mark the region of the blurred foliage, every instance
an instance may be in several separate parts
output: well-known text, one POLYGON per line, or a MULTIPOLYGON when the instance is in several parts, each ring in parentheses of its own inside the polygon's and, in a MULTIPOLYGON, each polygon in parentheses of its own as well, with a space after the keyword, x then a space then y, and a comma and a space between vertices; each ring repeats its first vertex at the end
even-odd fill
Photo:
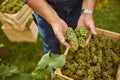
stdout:
MULTIPOLYGON (((10 42, 4 34, 2 30, 0 29, 0 41, 1 41, 6 45, 4 46, 8 47, 11 52, 12 56, 8 59, 1 60, 4 62, 2 63, 8 64, 12 64, 16 65, 21 72, 26 72, 28 73, 34 70, 34 68, 37 64, 37 63, 43 54, 43 48, 42 39, 40 35, 39 34, 38 39, 36 43, 32 43, 24 42, 25 43, 10 42)), ((102 28, 108 30, 120 33, 120 23, 119 25, 120 17, 120 0, 109 0, 108 4, 102 8, 101 9, 97 9, 94 14, 95 23, 96 27, 102 28)), ((4 0, 0 0, 0 4, 2 1, 4 0)), ((1 22, 0 24, 0 28, 1 28, 1 22)))
POLYGON ((120 0, 109 0, 108 4, 105 4, 107 5, 102 8, 103 9, 98 9, 95 11, 94 18, 96 27, 97 27, 108 30, 115 32, 116 32, 120 33, 120 28, 119 30, 120 24, 119 25, 120 17, 120 13, 119 15, 120 11, 120 5, 119 7, 120 3, 120 0))
POLYGON ((101 9, 103 7, 107 5, 105 4, 107 4, 109 0, 97 0, 97 9, 101 9))
POLYGON ((0 0, 0 4, 2 4, 4 0, 0 0))

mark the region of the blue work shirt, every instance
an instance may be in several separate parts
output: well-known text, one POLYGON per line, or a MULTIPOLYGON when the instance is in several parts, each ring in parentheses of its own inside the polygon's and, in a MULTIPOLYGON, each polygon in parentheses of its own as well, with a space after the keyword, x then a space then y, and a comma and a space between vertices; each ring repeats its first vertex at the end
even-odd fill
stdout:
MULTIPOLYGON (((74 9, 72 8, 76 8, 76 5, 80 3, 81 5, 83 0, 46 0, 55 10, 59 10, 63 11, 67 14, 68 14, 74 9)), ((24 0, 22 1, 26 4, 28 0, 24 0)), ((80 8, 81 8, 81 7, 80 6, 80 8)), ((34 15, 35 15, 35 14, 34 13, 34 15)))
MULTIPOLYGON (((83 1, 81 0, 46 0, 50 5, 56 8, 63 9, 63 8, 65 9, 68 8, 66 9, 70 8, 69 9, 74 7, 76 4, 77 3, 80 1, 83 1)), ((23 0, 24 3, 27 3, 27 0, 23 0)))

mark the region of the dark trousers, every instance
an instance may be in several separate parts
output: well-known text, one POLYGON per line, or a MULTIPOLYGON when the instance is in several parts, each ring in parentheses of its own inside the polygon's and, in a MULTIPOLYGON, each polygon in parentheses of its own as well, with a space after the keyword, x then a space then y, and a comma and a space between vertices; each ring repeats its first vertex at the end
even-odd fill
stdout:
MULTIPOLYGON (((44 48, 44 52, 47 53, 49 51, 55 53, 59 53, 57 54, 61 53, 60 47, 59 44, 60 46, 58 39, 56 38, 52 28, 51 25, 50 25, 45 21, 47 20, 44 20, 41 16, 36 13, 34 13, 35 18, 38 28, 39 31, 41 36, 42 36, 44 43, 43 41, 44 48)), ((78 20, 80 16, 81 11, 81 7, 82 3, 77 3, 74 8, 70 9, 63 9, 65 8, 61 9, 53 7, 59 16, 67 23, 69 27, 75 28, 77 25, 78 20)))

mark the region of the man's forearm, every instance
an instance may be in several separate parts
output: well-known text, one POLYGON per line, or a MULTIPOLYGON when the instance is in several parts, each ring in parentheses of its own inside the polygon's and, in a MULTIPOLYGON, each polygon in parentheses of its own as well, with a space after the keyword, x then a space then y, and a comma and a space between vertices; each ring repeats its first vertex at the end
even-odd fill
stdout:
POLYGON ((59 19, 58 15, 56 13, 52 8, 46 1, 47 0, 28 0, 27 3, 29 6, 41 16, 50 24, 57 22, 57 19, 59 19))
POLYGON ((82 9, 89 9, 93 11, 95 10, 95 8, 97 0, 83 0, 82 9))

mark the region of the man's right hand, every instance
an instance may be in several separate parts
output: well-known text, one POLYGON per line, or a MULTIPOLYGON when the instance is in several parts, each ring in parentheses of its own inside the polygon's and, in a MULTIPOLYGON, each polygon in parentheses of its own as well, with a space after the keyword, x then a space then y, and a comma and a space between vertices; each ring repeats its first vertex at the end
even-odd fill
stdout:
POLYGON ((27 3, 31 8, 35 11, 49 23, 52 27, 55 34, 55 35, 60 42, 64 45, 68 47, 70 47, 70 44, 65 40, 64 35, 68 27, 66 23, 61 19, 52 7, 48 4, 46 0, 28 0, 27 3))
POLYGON ((66 32, 68 27, 66 23, 61 19, 59 19, 59 21, 58 19, 56 23, 52 23, 51 25, 55 34, 55 35, 60 42, 67 47, 69 47, 70 49, 71 45, 66 41, 64 36, 66 32))

